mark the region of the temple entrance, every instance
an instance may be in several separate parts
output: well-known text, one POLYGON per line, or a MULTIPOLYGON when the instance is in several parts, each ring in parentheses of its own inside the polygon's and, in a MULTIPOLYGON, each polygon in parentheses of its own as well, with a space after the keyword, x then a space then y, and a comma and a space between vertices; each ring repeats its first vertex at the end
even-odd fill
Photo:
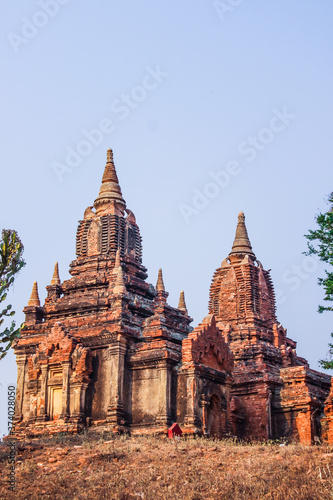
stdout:
POLYGON ((51 398, 50 419, 52 420, 57 420, 60 416, 62 412, 62 388, 52 388, 51 393, 51 398))
POLYGON ((208 436, 217 438, 221 438, 223 436, 224 428, 224 414, 221 409, 221 404, 220 400, 217 395, 211 395, 210 402, 207 408, 207 430, 208 436))
POLYGON ((318 444, 320 444, 322 440, 322 426, 321 424, 322 420, 325 420, 325 414, 320 412, 320 408, 316 408, 318 409, 314 410, 311 416, 311 431, 313 443, 318 444))

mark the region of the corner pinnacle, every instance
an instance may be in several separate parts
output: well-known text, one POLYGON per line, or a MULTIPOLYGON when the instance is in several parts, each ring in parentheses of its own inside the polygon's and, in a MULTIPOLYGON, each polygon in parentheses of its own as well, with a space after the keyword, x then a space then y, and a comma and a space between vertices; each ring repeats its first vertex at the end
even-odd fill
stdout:
POLYGON ((125 294, 127 290, 126 289, 126 288, 123 277, 123 272, 121 267, 120 265, 117 269, 117 277, 116 275, 115 285, 113 290, 114 294, 118 295, 119 294, 125 294))
POLYGON ((156 286, 156 291, 159 292, 165 292, 165 288, 163 280, 162 269, 160 268, 158 272, 158 278, 156 286))
POLYGON ((53 276, 51 280, 51 285, 59 285, 61 283, 59 275, 59 271, 58 262, 56 262, 54 267, 54 271, 53 276))
POLYGON ((31 296, 28 302, 28 306, 31 306, 40 307, 40 302, 39 298, 38 291, 37 281, 34 281, 32 291, 31 296))
POLYGON ((181 291, 180 294, 178 306, 178 309, 182 311, 187 315, 188 315, 188 313, 185 301, 184 291, 181 291))
POLYGON ((116 253, 114 268, 114 272, 115 271, 119 268, 121 268, 120 254, 120 250, 119 247, 116 253))

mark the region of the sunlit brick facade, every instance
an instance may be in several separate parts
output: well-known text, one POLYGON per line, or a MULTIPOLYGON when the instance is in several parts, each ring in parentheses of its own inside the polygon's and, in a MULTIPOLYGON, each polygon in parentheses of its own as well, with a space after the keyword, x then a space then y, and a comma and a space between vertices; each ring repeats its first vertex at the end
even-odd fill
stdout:
POLYGON ((147 282, 147 271, 142 262, 142 247, 140 233, 134 214, 128 209, 120 188, 114 164, 112 151, 108 149, 106 165, 99 194, 93 205, 87 208, 77 230, 76 249, 77 257, 70 265, 71 279, 61 282, 57 263, 44 304, 40 304, 36 282, 27 307, 25 326, 14 347, 18 366, 15 430, 19 434, 35 435, 52 432, 77 432, 87 427, 118 432, 143 433, 151 432, 165 434, 172 423, 177 422, 185 434, 223 437, 230 434, 246 439, 292 438, 310 444, 319 440, 333 442, 333 391, 330 377, 310 369, 307 362, 296 355, 296 343, 286 336, 286 331, 276 319, 274 290, 269 273, 256 258, 249 241, 243 212, 239 214, 235 240, 229 255, 215 272, 211 285, 208 316, 193 330, 182 291, 177 308, 169 306, 161 270, 155 287, 147 282))

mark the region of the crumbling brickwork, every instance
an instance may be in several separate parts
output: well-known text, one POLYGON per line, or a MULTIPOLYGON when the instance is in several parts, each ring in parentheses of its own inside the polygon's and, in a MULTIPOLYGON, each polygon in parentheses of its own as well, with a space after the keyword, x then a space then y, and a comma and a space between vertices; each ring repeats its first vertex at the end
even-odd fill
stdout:
POLYGON ((179 373, 179 383, 177 411, 177 421, 184 426, 186 432, 190 434, 203 434, 209 436, 222 437, 231 432, 230 411, 230 390, 232 383, 233 355, 216 325, 215 317, 209 314, 199 326, 192 331, 182 343, 182 363, 179 373))
POLYGON ((87 426, 119 432, 142 433, 150 432, 167 433, 168 427, 177 421, 184 434, 222 437, 231 433, 243 439, 293 438, 309 444, 320 439, 333 443, 333 391, 330 377, 310 369, 307 362, 296 355, 296 345, 276 319, 275 296, 270 275, 256 258, 249 241, 243 212, 239 214, 235 240, 230 253, 214 274, 210 290, 209 315, 193 330, 182 291, 177 308, 170 305, 160 269, 156 288, 147 282, 147 271, 142 262, 142 245, 140 233, 134 214, 128 209, 120 188, 111 150, 108 151, 100 192, 93 205, 86 209, 77 229, 76 258, 70 265, 71 278, 62 283, 56 263, 44 305, 40 304, 36 281, 25 312, 26 320, 21 336, 15 343, 18 371, 15 416, 17 433, 37 434, 63 431, 76 432, 87 426))
POLYGON ((325 403, 325 408, 324 410, 326 418, 326 423, 327 439, 328 443, 333 444, 333 379, 332 377, 330 392, 325 403))
POLYGON ((245 217, 242 211, 239 215, 235 239, 230 254, 216 271, 211 284, 209 307, 210 312, 215 314, 218 327, 225 333, 225 338, 234 355, 235 364, 231 394, 235 401, 232 405, 233 432, 241 437, 249 437, 257 439, 284 438, 293 438, 308 444, 325 439, 323 415, 324 406, 329 390, 331 377, 309 369, 307 361, 296 355, 296 343, 287 337, 287 332, 276 319, 275 295, 270 275, 256 258, 249 240, 245 223, 245 217))

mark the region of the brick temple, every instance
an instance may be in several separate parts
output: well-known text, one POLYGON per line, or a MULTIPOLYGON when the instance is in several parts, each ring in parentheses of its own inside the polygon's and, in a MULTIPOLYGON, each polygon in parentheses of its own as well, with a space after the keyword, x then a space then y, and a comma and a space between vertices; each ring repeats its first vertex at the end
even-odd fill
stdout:
POLYGON ((275 296, 271 278, 253 252, 246 228, 244 213, 239 214, 235 238, 230 253, 215 272, 210 289, 208 315, 193 330, 184 295, 181 291, 178 307, 169 306, 161 269, 155 287, 147 282, 147 270, 142 263, 142 241, 133 211, 128 209, 119 184, 112 153, 109 148, 100 191, 93 205, 87 208, 78 226, 76 238, 76 258, 70 265, 71 279, 61 282, 56 263, 44 305, 40 304, 36 281, 25 312, 25 325, 14 347, 18 366, 15 429, 18 434, 33 435, 57 432, 78 432, 86 427, 117 432, 166 434, 172 424, 177 423, 184 434, 221 437, 233 435, 243 439, 294 439, 306 444, 317 442, 333 442, 333 387, 330 376, 310 369, 307 361, 296 354, 296 343, 287 337, 287 333, 276 318, 275 296))

